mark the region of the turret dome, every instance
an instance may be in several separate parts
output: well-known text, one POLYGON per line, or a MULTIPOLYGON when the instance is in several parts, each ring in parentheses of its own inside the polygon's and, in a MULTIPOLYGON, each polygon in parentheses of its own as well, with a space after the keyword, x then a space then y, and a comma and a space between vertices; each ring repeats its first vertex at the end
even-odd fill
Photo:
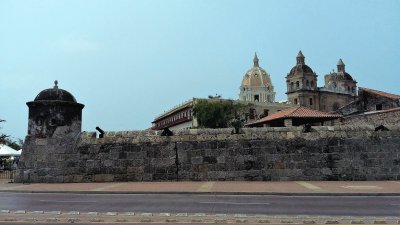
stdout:
POLYGON ((84 105, 77 102, 73 95, 67 91, 58 88, 58 82, 55 80, 55 87, 41 91, 34 100, 26 103, 29 109, 28 135, 42 138, 51 137, 63 137, 66 135, 76 135, 81 132, 82 112, 84 105))
POLYGON ((76 99, 75 98, 72 94, 65 90, 61 89, 58 88, 58 83, 59 82, 55 81, 55 86, 52 88, 43 90, 35 97, 34 101, 60 101, 77 103, 76 99))

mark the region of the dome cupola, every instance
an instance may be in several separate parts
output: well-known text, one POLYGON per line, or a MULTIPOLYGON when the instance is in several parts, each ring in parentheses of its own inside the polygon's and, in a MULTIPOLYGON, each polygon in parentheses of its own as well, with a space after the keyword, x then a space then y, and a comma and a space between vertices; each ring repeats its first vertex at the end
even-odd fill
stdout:
POLYGON ((301 50, 300 50, 296 58, 296 64, 290 71, 288 75, 294 75, 303 73, 307 73, 312 74, 314 73, 312 69, 307 65, 305 63, 305 58, 301 50))
POLYGON ((343 93, 352 95, 356 95, 356 89, 357 87, 356 82, 349 73, 347 73, 345 69, 345 65, 342 59, 339 59, 339 60, 337 64, 337 70, 335 73, 334 71, 326 75, 325 76, 325 89, 334 92, 343 93))
POLYGON ((264 69, 259 66, 259 60, 256 52, 253 59, 253 67, 247 71, 243 78, 240 88, 240 92, 239 96, 240 100, 248 101, 253 102, 275 102, 275 95, 274 88, 271 81, 270 76, 264 69))

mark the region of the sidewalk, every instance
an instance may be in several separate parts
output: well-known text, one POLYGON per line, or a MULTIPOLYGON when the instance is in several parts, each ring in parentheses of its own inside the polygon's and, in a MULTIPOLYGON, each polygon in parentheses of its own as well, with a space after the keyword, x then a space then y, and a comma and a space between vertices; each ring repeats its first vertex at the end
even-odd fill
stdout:
POLYGON ((102 194, 222 194, 275 195, 347 195, 386 196, 400 196, 400 181, 299 181, 277 182, 236 181, 225 181, 193 182, 181 181, 183 182, 124 182, 102 183, 60 183, 56 184, 42 183, 29 184, 15 183, 8 183, 8 180, 0 180, 0 192, 50 193, 73 193, 102 194))

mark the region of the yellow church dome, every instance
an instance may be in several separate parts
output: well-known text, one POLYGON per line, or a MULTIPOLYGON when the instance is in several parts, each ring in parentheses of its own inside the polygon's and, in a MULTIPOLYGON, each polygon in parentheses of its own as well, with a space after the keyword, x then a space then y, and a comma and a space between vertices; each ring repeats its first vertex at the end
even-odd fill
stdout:
POLYGON ((255 53, 254 62, 254 67, 247 71, 243 78, 242 82, 242 86, 255 87, 271 87, 272 89, 272 83, 269 75, 264 69, 260 67, 258 62, 259 62, 257 55, 255 53))

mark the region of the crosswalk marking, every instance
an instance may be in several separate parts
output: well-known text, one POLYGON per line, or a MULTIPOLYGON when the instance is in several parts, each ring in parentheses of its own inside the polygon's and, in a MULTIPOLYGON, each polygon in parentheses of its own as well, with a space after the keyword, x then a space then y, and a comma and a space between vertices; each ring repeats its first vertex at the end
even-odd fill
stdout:
POLYGON ((318 192, 324 192, 325 190, 317 186, 307 182, 301 181, 300 181, 296 182, 296 183, 308 189, 318 192))
POLYGON ((105 185, 102 187, 96 188, 91 190, 94 191, 101 191, 116 187, 121 185, 124 183, 115 183, 117 184, 105 185))
POLYGON ((197 191, 202 192, 206 192, 211 190, 215 183, 216 182, 206 182, 206 183, 200 186, 197 190, 197 191))

